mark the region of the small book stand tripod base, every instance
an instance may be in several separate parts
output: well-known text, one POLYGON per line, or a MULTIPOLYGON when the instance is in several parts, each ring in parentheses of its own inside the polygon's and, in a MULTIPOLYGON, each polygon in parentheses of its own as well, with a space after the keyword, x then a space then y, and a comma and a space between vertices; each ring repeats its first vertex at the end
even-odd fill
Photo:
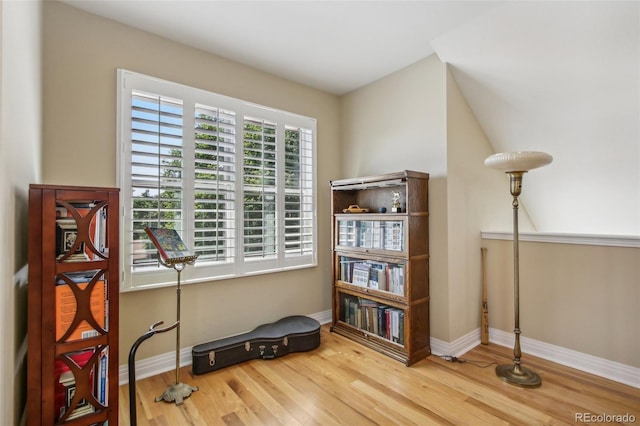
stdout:
POLYGON ((178 406, 183 404, 183 400, 191 395, 191 393, 198 390, 197 386, 194 387, 184 383, 176 383, 171 385, 165 390, 163 394, 155 398, 156 403, 162 400, 166 402, 171 402, 175 401, 175 404, 178 406))
POLYGON ((176 310, 177 314, 176 343, 176 361, 175 382, 167 388, 163 394, 155 398, 155 403, 160 401, 171 402, 175 401, 176 406, 182 405, 184 399, 190 396, 192 392, 197 391, 199 387, 195 387, 179 382, 179 361, 180 339, 180 327, 181 285, 180 276, 182 271, 186 265, 194 263, 197 256, 191 256, 175 259, 165 262, 160 261, 165 266, 175 269, 177 273, 177 287, 176 291, 177 297, 177 306, 176 310))

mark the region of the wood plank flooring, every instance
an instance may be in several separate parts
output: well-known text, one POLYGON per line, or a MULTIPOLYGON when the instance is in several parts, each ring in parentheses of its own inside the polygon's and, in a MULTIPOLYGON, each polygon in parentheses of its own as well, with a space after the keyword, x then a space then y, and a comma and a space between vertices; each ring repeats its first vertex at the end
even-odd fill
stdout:
MULTIPOLYGON (((333 333, 324 325, 321 330, 321 346, 312 352, 290 354, 273 360, 254 360, 195 377, 188 367, 181 368, 180 381, 199 388, 180 406, 162 401, 153 402, 175 380, 175 371, 141 380, 137 384, 137 424, 141 426, 226 425, 506 425, 612 424, 640 424, 640 389, 628 386, 524 354, 523 365, 539 373, 544 384, 538 389, 521 388, 503 382, 495 374, 495 362, 511 364, 512 350, 496 345, 478 346, 460 358, 471 361, 466 363, 450 362, 433 355, 409 367, 333 333)), ((129 393, 127 385, 120 387, 120 425, 129 425, 129 393)))

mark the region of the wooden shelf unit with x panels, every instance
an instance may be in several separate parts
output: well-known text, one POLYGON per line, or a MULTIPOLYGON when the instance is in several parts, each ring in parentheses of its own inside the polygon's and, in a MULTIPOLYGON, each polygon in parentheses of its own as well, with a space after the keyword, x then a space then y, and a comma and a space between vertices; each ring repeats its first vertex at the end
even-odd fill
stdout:
POLYGON ((119 228, 119 189, 112 188, 42 185, 31 185, 29 192, 29 280, 28 287, 27 424, 32 425, 54 425, 118 424, 118 326, 119 262, 118 232, 119 228))

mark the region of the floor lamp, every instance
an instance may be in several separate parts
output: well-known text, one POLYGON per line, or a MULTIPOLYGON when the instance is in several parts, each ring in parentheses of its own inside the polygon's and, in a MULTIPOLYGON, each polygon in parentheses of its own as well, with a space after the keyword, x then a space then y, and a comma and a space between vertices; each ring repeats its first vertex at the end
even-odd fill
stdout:
POLYGON ((513 209, 513 235, 514 267, 514 328, 515 340, 513 365, 506 364, 496 366, 496 375, 508 383, 524 387, 540 387, 541 379, 537 373, 521 365, 521 356, 519 318, 519 244, 518 221, 518 197, 521 193, 523 175, 530 170, 547 165, 553 160, 551 155, 541 152, 524 151, 520 152, 498 153, 485 159, 485 166, 503 170, 510 178, 510 190, 513 197, 512 205, 513 209))

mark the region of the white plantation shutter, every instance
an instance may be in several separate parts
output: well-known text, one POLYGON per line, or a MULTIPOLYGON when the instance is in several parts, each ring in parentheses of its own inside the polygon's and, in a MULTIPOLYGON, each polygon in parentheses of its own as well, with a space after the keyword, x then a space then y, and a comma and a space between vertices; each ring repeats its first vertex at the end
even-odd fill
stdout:
POLYGON ((194 198, 194 250, 200 257, 200 261, 231 261, 235 252, 235 221, 236 197, 235 193, 236 175, 235 157, 236 153, 235 138, 236 117, 234 112, 208 106, 197 105, 195 109, 194 198))
POLYGON ((276 178, 277 168, 276 164, 277 148, 276 124, 253 118, 245 118, 243 127, 244 131, 243 176, 244 195, 243 199, 244 209, 244 256, 248 258, 274 256, 277 252, 277 182, 276 178))
POLYGON ((142 265, 157 264, 157 252, 149 240, 144 230, 146 226, 157 227, 166 227, 182 231, 183 227, 182 213, 183 199, 183 107, 180 101, 138 91, 133 91, 131 103, 131 165, 129 171, 131 178, 131 203, 127 205, 131 210, 130 262, 134 267, 142 265))
POLYGON ((122 246, 123 290, 175 284, 175 272, 159 266, 155 249, 144 232, 145 226, 156 226, 176 229, 187 245, 199 256, 196 264, 182 271, 182 280, 186 283, 312 266, 317 265, 315 171, 315 120, 134 73, 120 70, 118 74, 119 184, 123 200, 122 246))
POLYGON ((313 252, 314 230, 313 167, 313 132, 309 129, 294 128, 289 126, 285 130, 286 138, 285 142, 284 183, 285 196, 284 219, 286 256, 291 257, 302 255, 309 255, 313 252))

